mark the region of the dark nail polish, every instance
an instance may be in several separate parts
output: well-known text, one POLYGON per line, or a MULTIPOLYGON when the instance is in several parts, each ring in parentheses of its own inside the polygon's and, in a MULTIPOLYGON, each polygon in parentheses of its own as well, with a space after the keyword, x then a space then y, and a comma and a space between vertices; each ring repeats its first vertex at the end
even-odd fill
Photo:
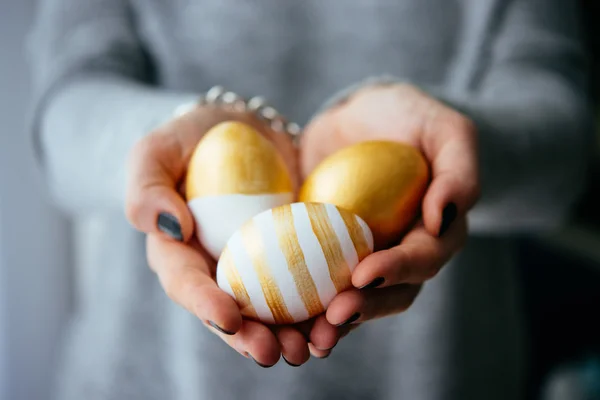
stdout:
POLYGON ((170 236, 175 240, 182 241, 183 239, 181 228, 181 226, 177 219, 172 215, 164 212, 159 214, 157 221, 157 226, 159 230, 165 233, 170 236))
POLYGON ((234 332, 231 332, 224 329, 219 326, 212 321, 209 320, 208 323, 214 328, 220 332, 227 335, 234 335, 234 332))
POLYGON ((375 288, 379 286, 383 283, 385 279, 383 277, 379 277, 377 278, 376 278, 371 282, 359 288, 360 289, 370 289, 375 288))
POLYGON ((253 360, 256 364, 263 368, 271 368, 272 366, 272 365, 270 366, 263 364, 254 359, 249 353, 247 353, 249 358, 253 360))
POLYGON ((353 314, 349 319, 342 323, 337 325, 337 327, 340 327, 348 325, 358 320, 359 319, 361 314, 357 312, 358 313, 353 314))
POLYGON ((293 367, 300 367, 300 365, 296 364, 294 364, 288 361, 285 357, 285 356, 282 355, 283 360, 289 365, 293 367))
POLYGON ((442 221, 439 232, 439 237, 446 233, 452 222, 456 219, 458 211, 457 206, 453 203, 449 203, 444 209, 442 215, 442 221))

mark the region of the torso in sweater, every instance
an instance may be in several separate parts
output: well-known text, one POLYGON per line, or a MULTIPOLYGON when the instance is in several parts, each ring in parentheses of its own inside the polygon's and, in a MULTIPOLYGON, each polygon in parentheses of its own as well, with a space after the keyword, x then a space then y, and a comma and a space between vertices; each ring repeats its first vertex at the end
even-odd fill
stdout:
MULTIPOLYGON (((314 359, 298 370, 281 363, 266 371, 238 355, 205 329, 201 322, 169 301, 145 263, 143 237, 132 230, 120 215, 89 217, 79 224, 79 309, 66 342, 59 388, 64 400, 153 399, 199 400, 362 399, 515 399, 520 369, 519 336, 509 244, 500 240, 477 239, 424 290, 414 306, 403 315, 365 324, 341 342, 327 360, 314 359)), ((173 91, 202 91, 218 83, 246 96, 263 95, 285 114, 303 124, 330 95, 371 75, 390 74, 425 85, 436 85, 459 91, 476 84, 478 74, 484 66, 486 45, 506 2, 489 0, 317 0, 296 1, 266 0, 131 0, 136 31, 156 73, 156 86, 173 91)))

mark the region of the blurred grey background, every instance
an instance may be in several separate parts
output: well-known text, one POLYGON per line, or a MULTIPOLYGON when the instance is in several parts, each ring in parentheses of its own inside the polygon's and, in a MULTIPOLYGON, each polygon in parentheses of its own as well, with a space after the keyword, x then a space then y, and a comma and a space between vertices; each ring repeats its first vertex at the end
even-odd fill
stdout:
POLYGON ((26 110, 29 92, 28 77, 28 66, 24 52, 26 34, 32 21, 35 4, 35 0, 0 0, 0 236, 0 400, 45 400, 51 369, 51 360, 68 307, 68 286, 67 281, 69 232, 65 221, 48 203, 41 176, 34 163, 31 144, 26 129, 26 110))
MULTIPOLYGON (((52 362, 70 306, 70 267, 77 256, 70 251, 71 232, 67 220, 50 205, 40 172, 36 166, 27 129, 28 63, 25 57, 26 35, 33 18, 35 0, 0 0, 0 180, 0 400, 45 400, 52 371, 52 362)), ((596 171, 590 175, 590 187, 571 226, 554 235, 538 238, 522 238, 523 284, 525 288, 525 306, 531 329, 531 397, 547 400, 591 399, 580 388, 596 385, 600 389, 600 328, 598 309, 600 305, 600 181, 596 171)), ((593 6, 593 1, 583 2, 593 6)))

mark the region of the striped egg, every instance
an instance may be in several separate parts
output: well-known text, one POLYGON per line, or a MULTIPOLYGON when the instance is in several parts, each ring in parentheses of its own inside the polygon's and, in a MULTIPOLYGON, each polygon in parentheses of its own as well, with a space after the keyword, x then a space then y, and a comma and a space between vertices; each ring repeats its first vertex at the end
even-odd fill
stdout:
POLYGON ((231 295, 237 302, 243 316, 271 324, 286 324, 304 321, 324 312, 335 295, 352 287, 351 274, 358 263, 373 251, 373 238, 370 228, 361 218, 335 205, 320 203, 293 203, 267 210, 253 217, 232 235, 222 253, 217 266, 217 282, 220 288, 231 295))
POLYGON ((250 126, 239 122, 232 121, 221 123, 209 130, 198 143, 190 160, 186 180, 186 197, 189 208, 195 220, 197 238, 207 251, 214 259, 218 259, 228 239, 246 220, 261 212, 283 204, 292 203, 294 196, 293 184, 285 162, 276 147, 266 138, 250 126))

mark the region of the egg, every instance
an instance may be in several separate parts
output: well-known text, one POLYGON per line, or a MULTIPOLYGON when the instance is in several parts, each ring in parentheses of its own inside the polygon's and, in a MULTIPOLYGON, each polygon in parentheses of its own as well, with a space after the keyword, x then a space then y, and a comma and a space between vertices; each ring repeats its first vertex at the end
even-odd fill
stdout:
POLYGON ((253 128, 245 124, 233 121, 220 123, 209 130, 197 144, 189 162, 185 185, 186 198, 188 206, 195 220, 195 231, 199 241, 211 256, 218 259, 229 238, 244 222, 263 211, 284 204, 288 204, 294 201, 294 189, 290 174, 282 157, 274 145, 266 138, 253 128))
POLYGON ((335 295, 351 287, 351 274, 358 263, 373 251, 373 236, 366 222, 359 217, 334 205, 318 203, 293 203, 267 210, 253 217, 231 236, 218 262, 216 276, 219 287, 235 299, 244 317, 272 324, 288 324, 304 321, 324 312, 335 295))
POLYGON ((335 204, 361 217, 372 230, 376 249, 382 248, 394 243, 413 222, 419 213, 422 200, 429 183, 429 165, 418 149, 410 145, 391 141, 366 141, 342 149, 334 153, 320 163, 307 178, 300 190, 299 202, 319 202, 335 204))

